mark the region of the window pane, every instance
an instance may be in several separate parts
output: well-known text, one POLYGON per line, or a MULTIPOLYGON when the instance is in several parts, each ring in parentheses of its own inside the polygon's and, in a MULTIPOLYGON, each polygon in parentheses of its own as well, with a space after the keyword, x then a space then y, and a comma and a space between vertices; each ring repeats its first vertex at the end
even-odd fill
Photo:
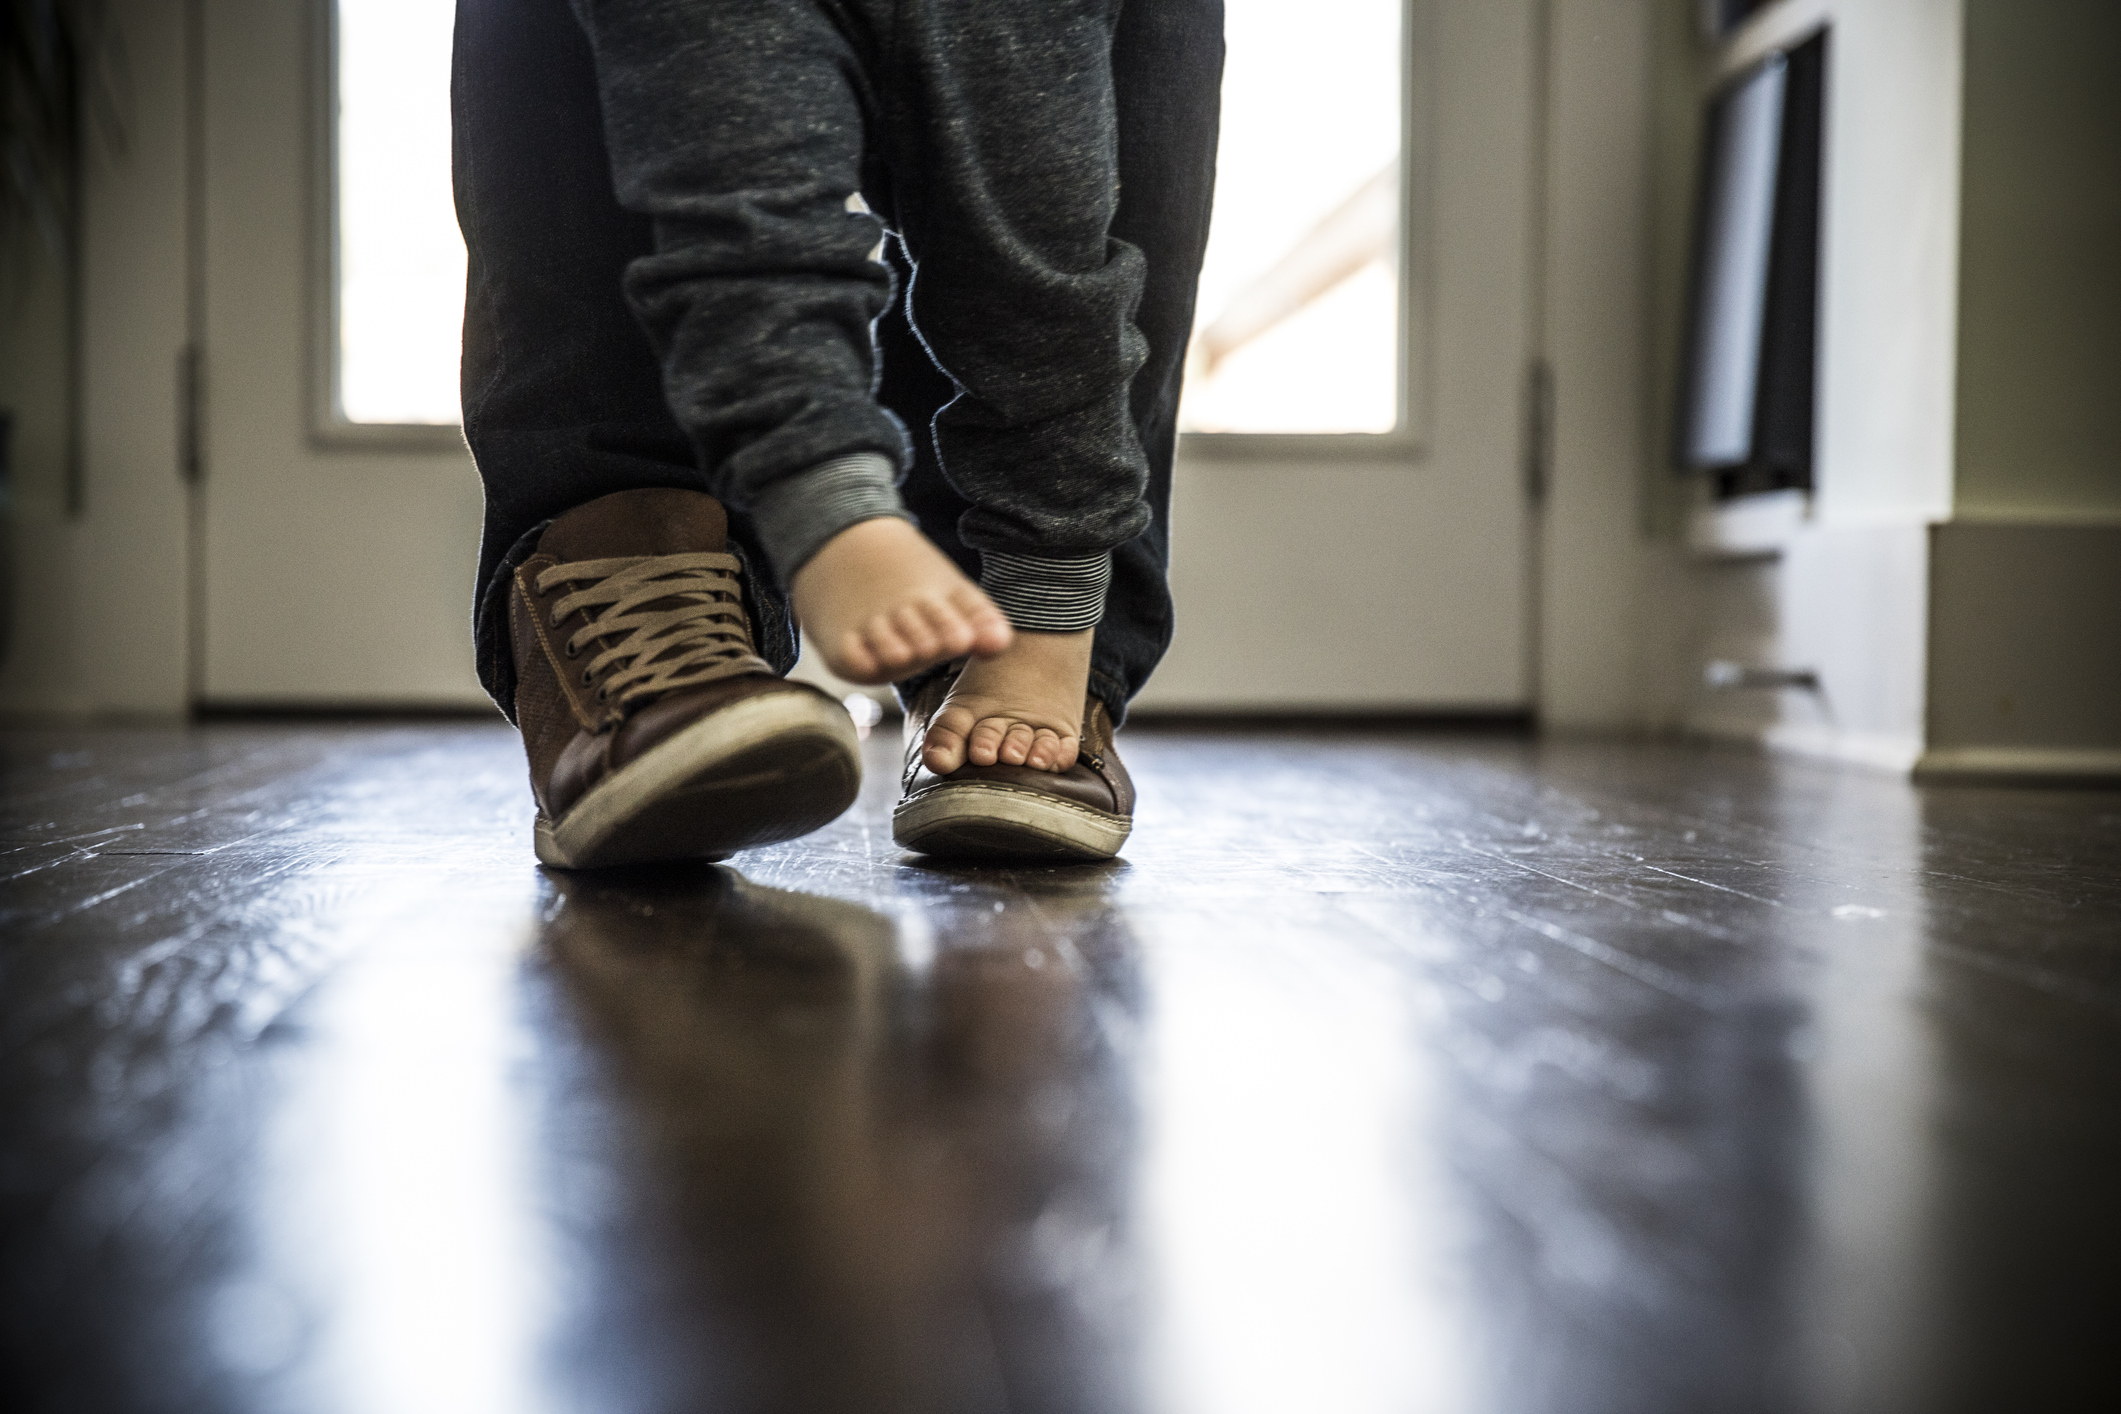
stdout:
POLYGON ((1270 433, 1380 433, 1396 429, 1400 413, 1398 229, 1403 0, 1227 0, 1227 54, 1215 213, 1204 269, 1181 424, 1185 430, 1270 433))
POLYGON ((350 422, 454 424, 460 419, 458 373, 466 257, 453 212, 450 179, 449 71, 453 6, 434 0, 338 0, 338 146, 340 405, 350 422))
MULTIPOLYGON (((1227 0, 1228 51, 1216 204, 1181 426, 1190 431, 1385 432, 1398 426, 1399 407, 1397 228, 1401 79, 1401 0, 1227 0)), ((448 71, 452 7, 425 0, 339 0, 338 113, 340 401, 353 423, 456 423, 464 256, 450 201, 448 71)))

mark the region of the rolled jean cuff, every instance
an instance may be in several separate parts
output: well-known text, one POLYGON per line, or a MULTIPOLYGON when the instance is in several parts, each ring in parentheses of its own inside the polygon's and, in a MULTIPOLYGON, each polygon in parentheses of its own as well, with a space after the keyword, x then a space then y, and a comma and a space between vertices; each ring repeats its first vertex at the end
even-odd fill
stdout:
POLYGON ((1077 557, 1038 557, 987 551, 982 553, 981 587, 1016 629, 1046 632, 1073 632, 1094 628, 1100 620, 1113 570, 1109 552, 1077 557))
POLYGON ((857 522, 885 516, 913 521, 896 488, 896 463, 881 453, 866 451, 839 457, 772 483, 747 508, 757 535, 784 585, 831 537, 857 522))

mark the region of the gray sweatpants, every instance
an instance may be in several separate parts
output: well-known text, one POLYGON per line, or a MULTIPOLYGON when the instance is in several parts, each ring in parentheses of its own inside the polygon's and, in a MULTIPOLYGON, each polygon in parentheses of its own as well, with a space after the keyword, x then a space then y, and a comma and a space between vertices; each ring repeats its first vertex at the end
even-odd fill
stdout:
POLYGON ((865 518, 906 514, 894 485, 908 457, 907 430, 876 401, 871 324, 892 297, 890 274, 876 256, 888 224, 915 266, 909 309, 922 341, 959 390, 929 428, 946 479, 969 503, 959 534, 983 555, 982 584, 1018 627, 1069 631, 1097 622, 1113 549, 1146 528, 1146 463, 1129 409, 1129 383, 1147 351, 1134 319, 1145 275, 1139 252, 1109 235, 1118 195, 1111 50, 1118 0, 574 0, 594 51, 618 201, 653 222, 655 250, 627 268, 625 294, 661 356, 666 396, 719 496, 748 511, 784 582, 834 533, 865 518))

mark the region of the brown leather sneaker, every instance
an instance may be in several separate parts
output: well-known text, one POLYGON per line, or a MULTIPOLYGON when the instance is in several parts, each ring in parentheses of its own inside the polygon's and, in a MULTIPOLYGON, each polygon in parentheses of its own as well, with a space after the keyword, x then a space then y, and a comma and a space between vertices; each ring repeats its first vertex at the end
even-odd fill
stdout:
POLYGON ((1134 788, 1114 749, 1111 715, 1102 700, 1087 694, 1077 762, 1066 772, 1057 773, 998 763, 992 766, 966 765, 944 777, 928 771, 922 763, 922 745, 930 720, 941 706, 956 676, 950 673, 925 686, 906 712, 903 796, 893 815, 893 838, 901 847, 945 858, 1041 860, 1055 862, 1099 861, 1115 857, 1131 831, 1134 788))
POLYGON ((590 867, 680 859, 719 859, 734 851, 800 836, 834 819, 854 801, 860 780, 857 732, 845 709, 822 691, 782 680, 756 655, 740 592, 741 561, 727 551, 727 518, 719 502, 700 492, 658 489, 610 494, 560 516, 543 532, 536 554, 515 571, 510 619, 517 678, 516 707, 537 799, 536 854, 543 864, 590 867))

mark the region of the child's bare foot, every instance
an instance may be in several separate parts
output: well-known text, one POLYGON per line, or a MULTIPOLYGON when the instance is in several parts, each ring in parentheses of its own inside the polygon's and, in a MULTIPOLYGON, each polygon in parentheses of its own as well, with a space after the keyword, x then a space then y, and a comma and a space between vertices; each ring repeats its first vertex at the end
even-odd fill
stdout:
POLYGON ((798 621, 834 673, 856 684, 880 684, 900 680, 927 667, 969 655, 976 659, 989 658, 1010 646, 1012 628, 983 592, 914 526, 895 517, 860 521, 830 538, 795 574, 789 590, 798 621))
POLYGON ((1061 633, 1018 630, 1006 652, 966 665, 933 719, 924 743, 923 763, 935 774, 946 775, 967 763, 984 766, 1002 763, 1055 772, 1067 771, 1076 761, 1095 630, 1061 633))

